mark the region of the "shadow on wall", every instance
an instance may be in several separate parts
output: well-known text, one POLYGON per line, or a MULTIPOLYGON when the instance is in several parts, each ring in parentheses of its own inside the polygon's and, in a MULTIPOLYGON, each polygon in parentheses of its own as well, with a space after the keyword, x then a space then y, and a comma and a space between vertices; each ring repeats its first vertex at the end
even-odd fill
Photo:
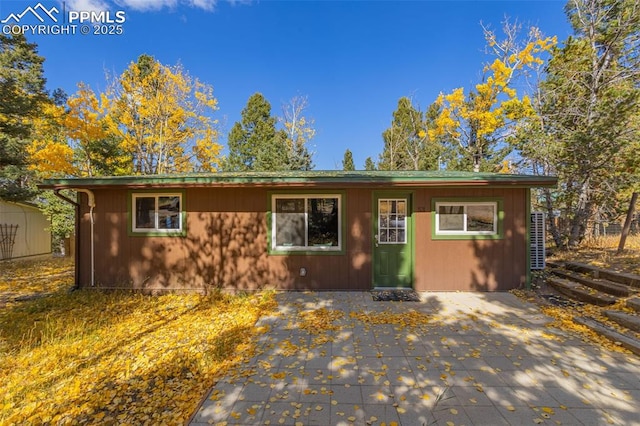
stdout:
POLYGON ((134 281, 135 288, 154 290, 181 290, 209 292, 219 289, 232 288, 239 290, 254 290, 276 283, 286 287, 291 285, 292 281, 287 266, 286 257, 269 257, 267 250, 267 233, 264 213, 254 212, 200 212, 191 214, 188 220, 188 235, 183 238, 149 238, 142 250, 143 259, 141 268, 132 268, 132 275, 139 275, 134 281), (141 283, 140 274, 143 270, 146 278, 141 283))
MULTIPOLYGON (((471 289, 479 291, 506 291, 524 286, 526 278, 526 240, 523 232, 515 232, 511 229, 506 229, 502 240, 483 240, 475 239, 471 240, 478 266, 471 271, 471 289)), ((524 225, 516 224, 515 229, 525 229, 524 225)))
MULTIPOLYGON (((262 288, 275 288, 279 290, 348 290, 366 291, 372 287, 371 232, 370 194, 365 191, 354 191, 346 199, 351 210, 344 213, 342 227, 342 250, 334 253, 322 252, 269 253, 269 216, 264 206, 265 190, 257 189, 240 194, 232 190, 194 190, 190 192, 186 220, 186 237, 160 236, 138 236, 122 239, 122 249, 111 254, 111 259, 99 262, 99 267, 106 270, 100 276, 111 282, 127 283, 127 287, 145 291, 195 291, 208 292, 219 289, 256 290, 262 288)), ((121 246, 117 233, 110 236, 111 245, 121 246)), ((117 226, 123 236, 126 229, 121 219, 117 226)))

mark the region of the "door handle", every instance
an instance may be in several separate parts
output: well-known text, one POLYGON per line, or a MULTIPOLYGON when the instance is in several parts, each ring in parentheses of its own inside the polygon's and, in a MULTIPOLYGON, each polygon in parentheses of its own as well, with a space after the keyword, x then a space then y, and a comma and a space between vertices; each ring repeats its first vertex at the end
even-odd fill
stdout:
POLYGON ((377 249, 379 246, 378 238, 378 234, 376 234, 375 236, 374 234, 375 246, 377 249))

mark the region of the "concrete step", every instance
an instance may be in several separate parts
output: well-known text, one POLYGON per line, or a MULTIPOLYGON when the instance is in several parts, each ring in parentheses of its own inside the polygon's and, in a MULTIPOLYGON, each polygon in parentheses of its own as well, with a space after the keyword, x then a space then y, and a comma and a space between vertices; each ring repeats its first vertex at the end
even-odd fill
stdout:
POLYGON ((640 316, 618 311, 606 310, 603 312, 606 317, 624 327, 635 332, 640 333, 640 316))
POLYGON ((621 333, 591 318, 581 317, 575 317, 574 321, 589 328, 595 332, 624 347, 637 355, 640 355, 640 340, 633 336, 621 333))
POLYGON ((640 289, 640 275, 632 274, 631 273, 617 272, 609 270, 578 262, 573 262, 569 261, 564 263, 564 268, 574 271, 589 274, 595 278, 600 278, 640 289))
POLYGON ((598 278, 593 278, 573 272, 566 271, 562 269, 553 269, 551 272, 559 277, 574 281, 608 294, 621 297, 628 297, 639 290, 629 286, 598 278))
POLYGON ((609 295, 583 285, 560 277, 552 276, 547 279, 547 283, 554 287, 558 291, 574 299, 600 306, 605 306, 613 304, 618 300, 615 296, 609 295))
POLYGON ((626 302, 626 306, 636 311, 636 312, 640 312, 640 297, 633 297, 635 298, 628 299, 626 302))

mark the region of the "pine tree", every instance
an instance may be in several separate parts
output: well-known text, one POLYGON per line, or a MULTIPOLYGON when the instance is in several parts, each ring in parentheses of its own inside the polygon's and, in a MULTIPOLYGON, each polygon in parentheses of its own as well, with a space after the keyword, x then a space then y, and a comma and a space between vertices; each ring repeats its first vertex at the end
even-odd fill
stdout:
POLYGON ((372 158, 371 157, 367 157, 364 164, 364 169, 367 171, 373 171, 377 169, 376 165, 372 158))
POLYGON ((0 34, 0 199, 23 200, 31 198, 35 192, 32 173, 28 168, 26 147, 31 141, 33 130, 33 122, 38 116, 44 105, 50 102, 45 91, 45 79, 43 75, 43 66, 44 58, 38 55, 36 45, 27 41, 23 34, 9 35, 0 34))
POLYGON ((342 161, 343 171, 355 171, 355 167, 352 152, 348 149, 347 149, 344 154, 343 160, 342 161))
POLYGON ((411 100, 406 97, 399 98, 397 109, 393 113, 393 117, 391 125, 382 135, 384 143, 384 148, 378 163, 379 170, 402 170, 413 169, 411 159, 409 155, 410 146, 412 139, 417 138, 422 126, 422 113, 413 106, 411 100))
POLYGON ((241 114, 241 120, 233 125, 228 137, 228 148, 229 152, 222 168, 226 171, 275 171, 288 169, 287 132, 276 130, 276 118, 271 115, 271 106, 261 93, 255 93, 249 99, 241 114))
POLYGON ((548 190, 543 193, 550 216, 560 210, 565 217, 559 230, 552 221, 552 232, 558 246, 576 246, 589 232, 589 223, 600 217, 616 214, 617 195, 632 190, 631 185, 638 182, 640 168, 638 151, 640 103, 640 92, 638 85, 640 75, 639 50, 640 17, 635 0, 570 0, 565 8, 576 35, 569 38, 562 47, 555 50, 546 70, 546 78, 540 86, 537 108, 539 116, 529 122, 521 138, 528 142, 523 144, 523 153, 534 169, 546 174, 558 175, 560 190, 554 193, 548 190))
POLYGON ((438 169, 438 159, 442 150, 442 143, 439 136, 429 131, 436 128, 436 119, 440 111, 439 105, 435 104, 430 105, 426 115, 412 104, 412 100, 406 97, 401 97, 398 102, 397 108, 393 113, 392 125, 383 133, 384 148, 377 167, 381 170, 427 170, 438 169))

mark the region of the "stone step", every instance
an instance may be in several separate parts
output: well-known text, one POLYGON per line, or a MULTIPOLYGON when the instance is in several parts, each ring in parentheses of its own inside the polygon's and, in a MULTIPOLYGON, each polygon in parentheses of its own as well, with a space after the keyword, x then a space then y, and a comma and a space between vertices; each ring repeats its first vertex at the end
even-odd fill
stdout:
POLYGON ((619 343, 619 344, 637 355, 640 355, 640 340, 632 336, 625 334, 623 334, 591 318, 579 317, 575 317, 574 322, 585 326, 614 342, 619 343))
POLYGON ((551 276, 547 279, 547 283, 554 287, 558 291, 574 299, 600 306, 605 306, 613 304, 617 301, 617 297, 603 293, 572 281, 563 278, 551 276))
POLYGON ((589 274, 595 278, 600 278, 640 289, 640 275, 628 273, 611 271, 583 263, 570 261, 564 263, 564 268, 574 271, 589 274))
POLYGON ((622 326, 631 330, 635 332, 640 332, 640 316, 618 311, 606 310, 602 313, 608 318, 622 326))
POLYGON ((617 283, 607 280, 589 277, 573 272, 566 271, 562 269, 553 269, 551 272, 559 277, 574 281, 587 286, 608 294, 615 295, 613 296, 628 297, 637 291, 637 290, 626 285, 617 283))
POLYGON ((635 298, 628 299, 626 302, 626 306, 636 311, 636 312, 640 312, 640 297, 633 297, 635 298))

